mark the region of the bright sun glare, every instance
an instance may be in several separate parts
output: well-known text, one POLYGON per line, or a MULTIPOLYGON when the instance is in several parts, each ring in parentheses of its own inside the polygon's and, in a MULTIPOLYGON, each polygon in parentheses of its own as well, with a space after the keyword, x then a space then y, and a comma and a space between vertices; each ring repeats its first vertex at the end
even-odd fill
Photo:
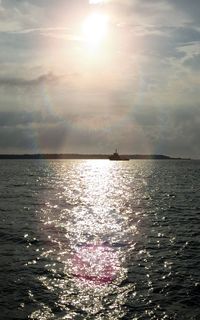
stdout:
POLYGON ((100 13, 93 13, 88 16, 84 21, 82 30, 83 32, 84 40, 87 44, 90 50, 96 50, 102 43, 106 36, 108 27, 108 18, 107 16, 100 13))

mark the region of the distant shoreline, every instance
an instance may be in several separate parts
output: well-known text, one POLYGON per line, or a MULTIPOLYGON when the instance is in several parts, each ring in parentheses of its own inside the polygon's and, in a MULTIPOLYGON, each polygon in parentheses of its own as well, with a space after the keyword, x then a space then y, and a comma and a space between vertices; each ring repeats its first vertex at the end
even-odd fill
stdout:
MULTIPOLYGON (((14 160, 17 159, 36 159, 40 160, 45 159, 50 159, 54 160, 59 159, 109 159, 110 155, 106 154, 0 154, 0 159, 14 160)), ((172 157, 165 155, 160 155, 154 154, 150 155, 136 154, 128 155, 126 154, 121 156, 126 157, 132 160, 161 160, 192 160, 189 158, 172 157)))

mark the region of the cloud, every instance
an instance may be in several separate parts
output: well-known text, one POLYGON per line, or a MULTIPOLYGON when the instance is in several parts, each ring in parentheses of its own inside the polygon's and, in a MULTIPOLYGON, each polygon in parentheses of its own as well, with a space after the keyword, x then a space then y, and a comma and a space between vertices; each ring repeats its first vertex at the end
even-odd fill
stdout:
POLYGON ((199 146, 198 139, 200 132, 200 106, 198 105, 194 106, 188 105, 187 106, 171 107, 156 107, 142 108, 137 111, 134 116, 138 124, 141 124, 144 134, 148 137, 151 144, 154 148, 156 153, 165 153, 178 156, 181 155, 186 157, 190 155, 194 157, 199 157, 199 146), (150 116, 152 109, 153 111, 153 116, 150 116))
POLYGON ((147 151, 165 153, 197 154, 197 137, 199 133, 199 105, 200 97, 199 88, 200 36, 199 19, 200 5, 199 1, 177 0, 111 0, 98 4, 91 5, 88 0, 60 0, 56 1, 44 0, 8 0, 0 2, 0 111, 1 150, 34 150, 36 141, 40 144, 42 151, 95 152, 110 152, 114 145, 119 145, 121 152, 142 152, 147 151), (105 46, 96 56, 89 53, 80 39, 80 30, 81 22, 94 8, 110 14, 110 23, 109 27, 110 37, 105 46))
POLYGON ((53 150, 60 151, 60 149, 63 145, 63 141, 66 137, 67 132, 70 124, 57 115, 49 112, 43 111, 26 112, 22 111, 15 111, 9 112, 3 111, 5 112, 0 112, 0 133, 1 137, 0 142, 0 151, 3 150, 9 152, 12 150, 12 152, 42 152, 46 150, 53 152, 53 150))
POLYGON ((21 112, 17 111, 12 113, 6 112, 0 112, 0 133, 1 137, 0 142, 0 152, 36 153, 38 152, 42 153, 67 152, 81 152, 86 153, 93 150, 98 151, 99 146, 102 146, 102 152, 106 142, 107 144, 104 130, 96 130, 96 128, 82 126, 77 120, 81 115, 75 117, 68 114, 68 116, 61 117, 44 112, 21 112))
POLYGON ((184 62, 185 65, 189 67, 194 71, 199 72, 200 70, 200 54, 195 54, 190 58, 186 59, 184 62))
POLYGON ((95 114, 91 112, 86 115, 83 111, 73 115, 69 112, 62 116, 45 112, 12 112, 12 117, 9 113, 3 112, 0 113, 0 133, 2 138, 0 141, 0 150, 18 150, 18 152, 78 152, 82 153, 93 152, 97 152, 107 153, 111 152, 113 145, 117 145, 123 153, 161 153, 179 156, 189 156, 198 157, 199 150, 198 145, 198 139, 200 132, 200 111, 199 104, 195 107, 188 106, 175 108, 171 107, 151 106, 135 106, 130 115, 113 119, 114 113, 107 118, 104 113, 95 114))
POLYGON ((28 87, 37 86, 41 84, 42 83, 46 83, 57 84, 61 77, 58 77, 52 74, 53 73, 47 73, 49 74, 44 74, 39 76, 39 77, 31 79, 19 78, 14 78, 16 77, 10 78, 0 78, 0 87, 28 87))
POLYGON ((184 12, 185 15, 189 18, 190 18, 190 22, 199 24, 200 9, 200 5, 199 0, 193 0, 192 2, 187 0, 166 0, 170 5, 174 7, 176 11, 179 11, 184 12))
POLYGON ((1 153, 12 152, 14 153, 27 151, 34 150, 34 137, 33 133, 30 129, 22 128, 10 127, 6 128, 0 127, 0 137, 1 135, 0 144, 0 151, 1 153))
POLYGON ((41 111, 32 111, 32 112, 17 110, 19 111, 15 111, 11 110, 13 111, 0 111, 0 127, 15 127, 19 126, 23 127, 27 127, 34 124, 36 125, 47 124, 55 124, 60 123, 64 120, 61 119, 57 116, 47 112, 41 111))
POLYGON ((65 33, 70 30, 68 28, 54 27, 40 27, 36 28, 23 29, 19 30, 6 32, 9 34, 22 34, 37 33, 41 34, 45 32, 65 32, 65 33))
POLYGON ((7 0, 3 2, 2 11, 0 23, 0 31, 20 31, 26 29, 32 29, 54 27, 66 28, 73 25, 79 21, 81 16, 89 9, 89 5, 88 1, 84 0, 69 0, 47 1, 46 0, 38 1, 32 1, 7 0))

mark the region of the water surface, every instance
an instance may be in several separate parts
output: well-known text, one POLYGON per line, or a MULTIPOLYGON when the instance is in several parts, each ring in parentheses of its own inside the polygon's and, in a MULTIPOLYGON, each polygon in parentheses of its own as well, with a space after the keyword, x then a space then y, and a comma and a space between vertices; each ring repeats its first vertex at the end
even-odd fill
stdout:
POLYGON ((60 160, 56 161, 32 160, 7 161, 3 160, 0 163, 0 242, 0 307, 2 319, 89 319, 107 320, 112 319, 200 319, 200 230, 199 226, 200 214, 200 161, 164 161, 136 160, 125 162, 112 162, 105 160, 60 160))

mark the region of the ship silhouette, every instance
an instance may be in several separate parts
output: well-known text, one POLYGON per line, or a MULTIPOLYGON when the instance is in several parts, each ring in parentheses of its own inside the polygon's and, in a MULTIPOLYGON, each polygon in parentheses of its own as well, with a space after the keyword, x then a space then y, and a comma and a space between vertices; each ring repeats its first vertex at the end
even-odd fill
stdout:
POLYGON ((117 148, 114 153, 109 157, 109 160, 116 161, 128 161, 129 159, 129 158, 122 156, 121 157, 117 151, 117 148))

